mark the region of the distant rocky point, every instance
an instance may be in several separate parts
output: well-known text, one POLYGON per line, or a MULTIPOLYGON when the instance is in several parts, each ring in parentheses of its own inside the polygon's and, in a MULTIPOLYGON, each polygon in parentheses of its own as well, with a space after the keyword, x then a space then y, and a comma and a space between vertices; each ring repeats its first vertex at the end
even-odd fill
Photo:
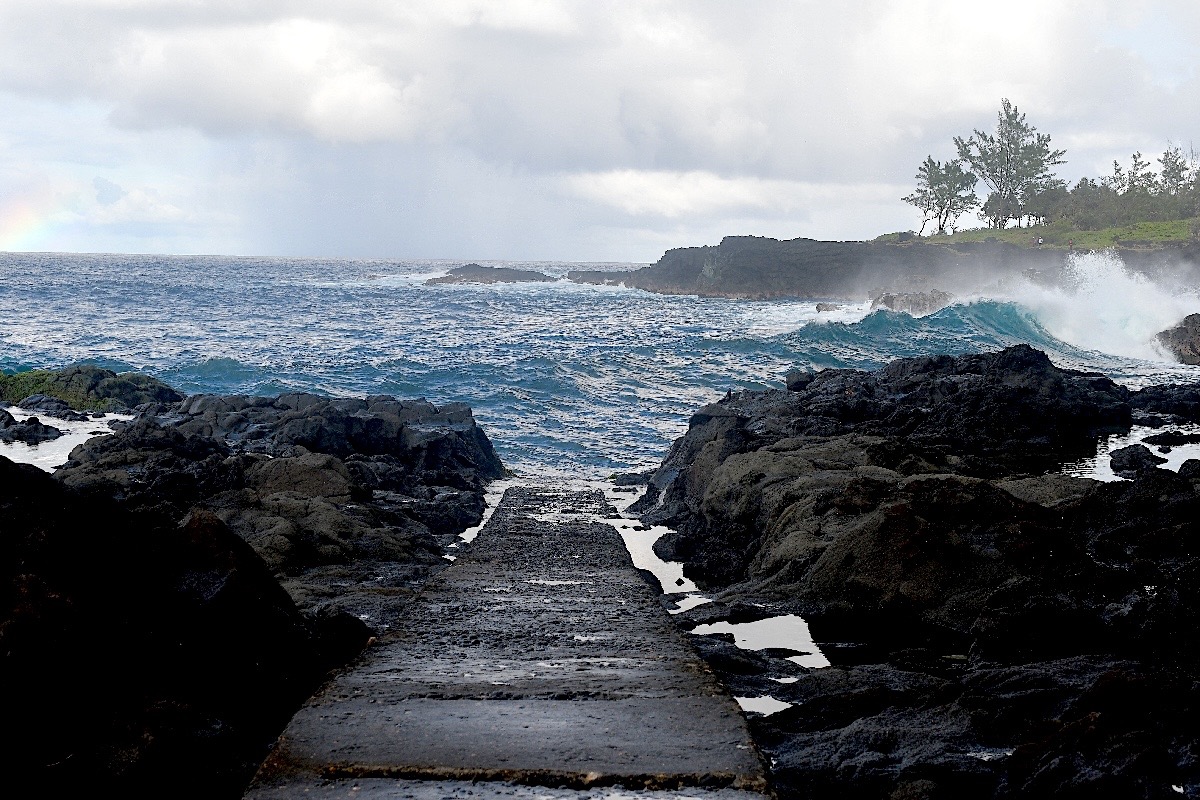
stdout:
MULTIPOLYGON (((863 298, 875 287, 887 287, 890 292, 923 292, 932 287, 963 295, 1006 277, 1022 277, 1051 285, 1061 282, 1070 253, 1060 250, 1030 248, 1000 241, 946 244, 915 240, 901 242, 821 241, 804 238, 783 241, 765 237, 728 236, 716 245, 668 250, 655 264, 627 272, 572 270, 567 277, 574 282, 604 285, 619 284, 658 293, 746 299, 804 298, 863 298)), ((1119 254, 1129 269, 1168 282, 1194 284, 1200 273, 1200 245, 1118 249, 1119 254)))
POLYGON ((450 270, 447 275, 426 280, 425 285, 450 284, 482 284, 536 282, 552 282, 557 279, 538 271, 486 266, 472 263, 450 270))

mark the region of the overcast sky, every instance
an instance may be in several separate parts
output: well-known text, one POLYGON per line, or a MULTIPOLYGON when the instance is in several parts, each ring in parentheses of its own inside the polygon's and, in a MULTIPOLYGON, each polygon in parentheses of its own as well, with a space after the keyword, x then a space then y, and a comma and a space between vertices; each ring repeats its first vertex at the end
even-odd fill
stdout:
POLYGON ((1009 98, 1068 155, 1061 177, 1099 176, 1138 149, 1154 158, 1171 142, 1200 145, 1200 3, 1195 0, 849 0, 845 2, 648 0, 0 0, 0 250, 192 253, 365 257, 653 262, 669 247, 716 243, 727 233, 848 240, 919 227, 920 214, 902 201, 924 156, 952 157, 951 137, 993 127, 1001 96, 1009 98))

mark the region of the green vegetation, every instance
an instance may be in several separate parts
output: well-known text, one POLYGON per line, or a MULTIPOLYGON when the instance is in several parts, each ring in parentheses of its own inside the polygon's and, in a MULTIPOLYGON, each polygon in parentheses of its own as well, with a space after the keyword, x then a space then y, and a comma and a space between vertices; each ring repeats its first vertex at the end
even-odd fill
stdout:
POLYGON ((58 372, 46 370, 34 370, 10 374, 0 374, 0 400, 12 403, 16 403, 34 394, 43 394, 61 399, 73 408, 80 410, 112 411, 117 405, 112 398, 98 398, 87 393, 87 387, 70 387, 60 384, 58 372))
MULTIPOLYGON (((1042 247, 1094 250, 1118 246, 1122 247, 1157 246, 1186 243, 1197 239, 1200 232, 1200 216, 1185 220, 1153 221, 1093 230, 1080 230, 1069 221, 1061 220, 1031 227, 1000 229, 981 228, 964 230, 950 234, 925 236, 918 241, 930 244, 952 244, 970 242, 996 241, 1033 247, 1037 239, 1042 239, 1042 247)), ((881 243, 899 243, 918 240, 912 232, 895 232, 879 236, 874 241, 881 243)))
POLYGON ((74 409, 109 412, 149 402, 174 402, 183 399, 183 395, 155 378, 135 373, 125 373, 118 375, 113 371, 87 365, 78 365, 59 370, 35 370, 12 373, 0 373, 0 400, 16 403, 34 394, 42 394, 62 400, 74 409))
POLYGON ((1065 184, 1051 175, 1050 168, 1064 163, 1065 151, 1050 149, 1050 136, 1038 132, 1008 99, 1003 98, 995 132, 991 134, 976 129, 969 138, 955 137, 954 142, 960 161, 968 165, 991 190, 981 214, 993 228, 1002 229, 1012 220, 1019 220, 1032 199, 1048 191, 1064 188, 1065 184))
POLYGON ((901 199, 923 211, 924 217, 919 235, 924 233, 925 225, 931 221, 936 223, 935 234, 945 234, 962 214, 979 205, 979 201, 973 190, 979 179, 974 174, 963 169, 961 161, 955 160, 942 164, 929 156, 917 171, 918 187, 914 193, 901 199))
MULTIPOLYGON (((948 242, 997 240, 1023 244, 1035 243, 1039 236, 1045 245, 1093 249, 1116 245, 1131 246, 1200 241, 1200 155, 1171 144, 1157 160, 1159 168, 1156 172, 1140 151, 1133 154, 1127 167, 1114 161, 1112 174, 1097 179, 1082 177, 1073 188, 1051 174, 1050 168, 1064 163, 1065 151, 1052 149, 1049 135, 1039 133, 1009 101, 1003 98, 994 133, 975 130, 969 138, 954 137, 957 158, 943 165, 929 156, 917 173, 917 191, 902 199, 920 209, 924 215, 920 235, 931 220, 937 223, 934 240, 948 242), (958 217, 976 207, 989 228, 956 232, 958 217), (992 190, 981 207, 972 191, 979 179, 992 190)), ((876 241, 904 241, 901 235, 889 234, 876 241)))

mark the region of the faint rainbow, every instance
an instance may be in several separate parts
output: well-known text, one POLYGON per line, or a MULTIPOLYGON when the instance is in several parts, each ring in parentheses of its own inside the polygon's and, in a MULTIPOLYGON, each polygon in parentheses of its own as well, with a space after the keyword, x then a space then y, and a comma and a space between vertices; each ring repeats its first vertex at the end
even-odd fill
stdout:
POLYGON ((48 249, 58 224, 57 216, 60 209, 52 192, 30 194, 8 200, 0 200, 0 251, 31 251, 48 249))

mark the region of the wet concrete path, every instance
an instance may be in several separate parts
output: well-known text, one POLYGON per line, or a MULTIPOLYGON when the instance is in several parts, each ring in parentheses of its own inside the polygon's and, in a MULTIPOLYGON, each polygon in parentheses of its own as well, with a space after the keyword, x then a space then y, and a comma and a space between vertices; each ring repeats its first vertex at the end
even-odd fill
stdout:
POLYGON ((246 796, 255 800, 297 797, 602 797, 606 786, 624 786, 641 796, 749 798, 764 790, 763 770, 738 707, 711 676, 631 562, 618 533, 609 525, 592 521, 608 508, 601 492, 569 492, 518 487, 509 489, 486 527, 453 565, 428 584, 400 627, 381 638, 354 667, 332 682, 295 716, 246 796))

